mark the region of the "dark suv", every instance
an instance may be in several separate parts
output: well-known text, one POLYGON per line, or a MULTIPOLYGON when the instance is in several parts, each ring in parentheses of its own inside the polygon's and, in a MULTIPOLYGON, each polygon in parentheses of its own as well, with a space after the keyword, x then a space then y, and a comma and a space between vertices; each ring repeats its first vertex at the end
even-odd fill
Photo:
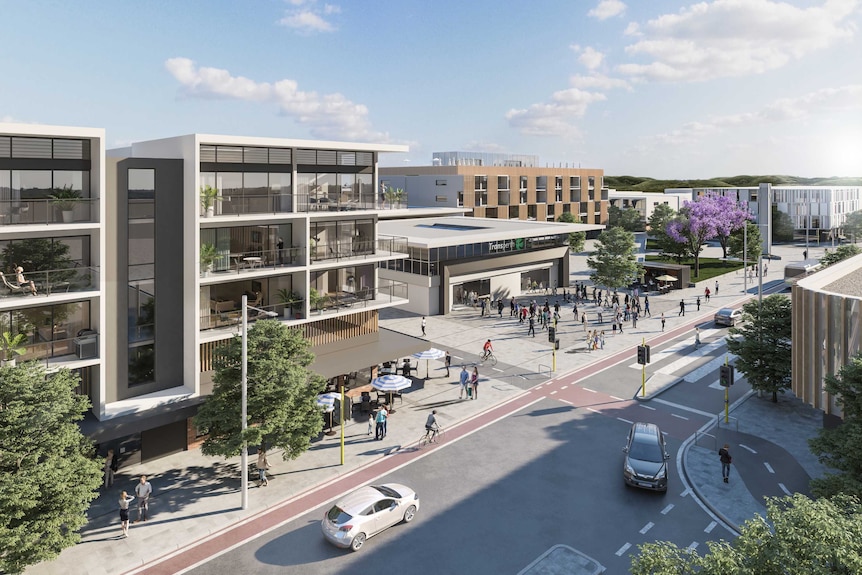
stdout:
POLYGON ((637 487, 658 491, 666 492, 668 483, 667 461, 670 457, 666 450, 665 440, 659 428, 655 424, 636 422, 632 426, 629 432, 626 445, 623 449, 625 454, 623 471, 626 484, 637 487))

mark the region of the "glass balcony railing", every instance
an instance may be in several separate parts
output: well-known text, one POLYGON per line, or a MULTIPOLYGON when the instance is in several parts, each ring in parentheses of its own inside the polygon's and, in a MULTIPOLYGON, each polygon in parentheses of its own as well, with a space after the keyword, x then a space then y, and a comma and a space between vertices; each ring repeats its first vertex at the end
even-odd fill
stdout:
POLYGON ((16 362, 35 361, 43 363, 48 367, 56 367, 70 361, 99 358, 99 334, 89 334, 76 337, 68 337, 25 344, 23 348, 23 355, 16 356, 16 362))
POLYGON ((0 298, 28 296, 48 296, 63 293, 72 293, 99 290, 99 269, 95 267, 74 267, 63 269, 36 271, 24 271, 24 283, 20 285, 15 274, 8 275, 0 272, 0 298))
POLYGON ((212 216, 233 216, 237 217, 254 214, 276 214, 293 212, 293 198, 291 194, 268 195, 232 195, 225 193, 220 199, 216 199, 211 210, 201 209, 200 214, 202 218, 212 216))
POLYGON ((369 288, 359 289, 351 292, 347 291, 334 291, 321 294, 318 302, 312 302, 309 319, 313 319, 317 316, 342 312, 347 310, 354 311, 389 303, 407 303, 407 284, 403 282, 381 280, 381 285, 375 289, 369 288))
POLYGON ((322 242, 309 248, 312 262, 325 260, 356 259, 364 259, 381 255, 381 252, 403 254, 408 253, 407 246, 407 238, 402 236, 381 236, 375 241, 358 241, 322 242))
MULTIPOLYGON (((358 196, 354 194, 331 194, 320 193, 316 194, 298 194, 297 199, 297 212, 331 211, 344 211, 377 209, 383 207, 383 201, 372 194, 363 194, 358 196)), ((389 198, 385 203, 386 207, 393 207, 403 201, 402 207, 406 207, 406 196, 402 198, 389 198)))
POLYGON ((0 200, 0 225, 22 225, 68 223, 86 223, 98 221, 98 199, 81 198, 79 199, 60 200, 44 199, 12 200, 0 200))
POLYGON ((294 266, 305 265, 305 248, 288 248, 269 250, 256 250, 241 252, 220 253, 209 270, 202 267, 201 273, 203 277, 207 277, 210 273, 222 273, 226 272, 241 273, 254 270, 273 269, 294 266))

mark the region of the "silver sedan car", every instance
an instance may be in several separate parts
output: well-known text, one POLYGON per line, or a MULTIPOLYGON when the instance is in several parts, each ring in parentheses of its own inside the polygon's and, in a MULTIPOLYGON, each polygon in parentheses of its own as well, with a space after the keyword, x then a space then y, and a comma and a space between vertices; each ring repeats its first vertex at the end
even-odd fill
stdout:
POLYGON ((721 308, 714 315, 714 321, 716 325, 735 326, 736 323, 742 319, 743 313, 743 309, 721 308))
POLYGON ((402 521, 409 523, 415 516, 420 504, 418 495, 411 489, 401 484, 389 483, 389 484, 365 486, 341 499, 327 511, 321 523, 322 531, 327 540, 338 547, 347 548, 357 551, 364 545, 366 539, 402 521))

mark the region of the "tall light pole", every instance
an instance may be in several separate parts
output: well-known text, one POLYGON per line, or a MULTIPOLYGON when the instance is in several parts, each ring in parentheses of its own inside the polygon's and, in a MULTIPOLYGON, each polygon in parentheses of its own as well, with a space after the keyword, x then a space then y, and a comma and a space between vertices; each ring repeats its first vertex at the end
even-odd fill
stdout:
POLYGON ((744 223, 744 240, 743 255, 744 267, 743 271, 744 281, 744 293, 747 293, 747 238, 747 228, 748 220, 746 219, 744 223))
POLYGON ((241 462, 241 474, 242 510, 248 509, 248 460, 247 445, 245 437, 247 426, 247 361, 248 357, 247 340, 247 315, 248 295, 242 294, 242 311, 241 315, 242 319, 241 352, 241 431, 243 439, 242 443, 241 462))

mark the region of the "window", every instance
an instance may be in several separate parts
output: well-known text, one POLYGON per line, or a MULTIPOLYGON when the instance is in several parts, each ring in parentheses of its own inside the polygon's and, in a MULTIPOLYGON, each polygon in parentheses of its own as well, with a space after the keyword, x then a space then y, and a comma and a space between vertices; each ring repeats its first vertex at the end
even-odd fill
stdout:
POLYGON ((497 176, 497 187, 498 191, 509 191, 509 176, 497 176))
POLYGON ((151 169, 128 169, 128 219, 145 219, 154 217, 155 191, 155 170, 151 169))

